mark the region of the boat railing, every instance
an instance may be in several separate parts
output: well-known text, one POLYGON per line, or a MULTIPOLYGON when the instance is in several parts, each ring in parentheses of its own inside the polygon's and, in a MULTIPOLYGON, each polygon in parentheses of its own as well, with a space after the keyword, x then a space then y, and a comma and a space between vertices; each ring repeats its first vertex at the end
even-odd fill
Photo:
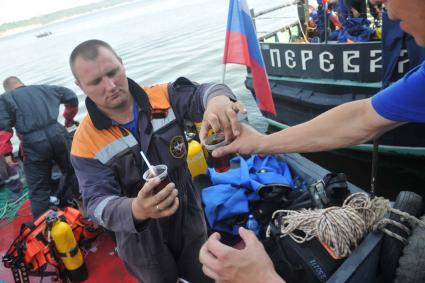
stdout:
MULTIPOLYGON (((296 0, 280 5, 267 9, 261 11, 253 14, 250 16, 253 16, 254 19, 266 14, 273 12, 277 10, 285 8, 296 5, 303 2, 300 0, 296 0)), ((255 10, 251 9, 252 12, 255 10)))
MULTIPOLYGON (((279 10, 295 6, 302 6, 304 10, 305 0, 294 0, 289 2, 257 12, 254 11, 254 9, 251 9, 251 15, 254 21, 255 26, 257 27, 256 21, 261 18, 265 18, 263 16, 279 10)), ((271 31, 263 32, 257 30, 257 34, 262 34, 258 38, 259 42, 264 42, 265 40, 274 36, 279 33, 284 32, 289 30, 293 27, 300 25, 299 17, 291 22, 287 23, 286 24, 271 31)))
POLYGON ((266 39, 276 35, 277 33, 284 32, 287 30, 289 30, 293 27, 298 25, 298 21, 295 21, 291 23, 277 29, 267 33, 258 37, 258 39, 260 42, 264 42, 265 40, 266 39))

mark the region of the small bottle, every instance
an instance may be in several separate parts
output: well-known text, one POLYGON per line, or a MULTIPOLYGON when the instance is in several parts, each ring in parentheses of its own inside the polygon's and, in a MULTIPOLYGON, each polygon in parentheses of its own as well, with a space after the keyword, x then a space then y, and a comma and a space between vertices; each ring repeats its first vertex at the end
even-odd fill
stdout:
POLYGON ((254 232, 257 237, 258 237, 260 229, 259 225, 257 221, 252 214, 250 214, 246 223, 246 228, 254 232))

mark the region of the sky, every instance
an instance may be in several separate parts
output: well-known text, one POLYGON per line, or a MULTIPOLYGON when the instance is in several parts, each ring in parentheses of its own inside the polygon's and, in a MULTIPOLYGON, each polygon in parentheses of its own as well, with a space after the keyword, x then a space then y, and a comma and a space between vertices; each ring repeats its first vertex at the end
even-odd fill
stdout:
POLYGON ((0 0, 0 25, 7 22, 12 22, 30 18, 36 16, 44 15, 53 12, 60 10, 69 8, 88 4, 101 1, 102 0, 0 0))

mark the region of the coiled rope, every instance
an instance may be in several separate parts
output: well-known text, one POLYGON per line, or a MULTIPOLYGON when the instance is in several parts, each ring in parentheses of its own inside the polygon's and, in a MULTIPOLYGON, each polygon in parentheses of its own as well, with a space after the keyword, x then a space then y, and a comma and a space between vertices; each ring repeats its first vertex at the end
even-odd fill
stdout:
MULTIPOLYGON (((296 243, 302 243, 316 237, 321 241, 331 247, 334 251, 336 256, 340 258, 348 256, 364 236, 371 231, 379 230, 405 243, 408 241, 403 237, 386 229, 387 224, 395 225, 410 235, 410 229, 397 221, 385 218, 385 215, 390 212, 399 215, 403 221, 407 221, 411 227, 418 225, 425 227, 425 223, 417 218, 399 210, 391 207, 390 201, 382 197, 376 197, 371 200, 368 194, 362 192, 352 194, 346 199, 341 207, 331 207, 323 209, 304 209, 299 211, 287 210, 278 210, 274 212, 272 218, 276 227, 280 227, 280 237, 290 236, 296 243)), ((267 232, 268 236, 270 235, 270 225, 267 232)))
POLYGON ((9 201, 9 197, 11 192, 7 189, 0 191, 0 228, 1 228, 12 221, 17 215, 18 211, 22 205, 28 198, 28 189, 26 186, 23 190, 22 195, 14 201, 9 201))

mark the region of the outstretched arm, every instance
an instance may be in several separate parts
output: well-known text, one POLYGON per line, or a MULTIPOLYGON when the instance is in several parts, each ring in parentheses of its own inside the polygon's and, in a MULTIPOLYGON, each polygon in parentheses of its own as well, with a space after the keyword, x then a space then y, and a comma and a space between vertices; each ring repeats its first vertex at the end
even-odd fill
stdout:
POLYGON ((239 134, 239 128, 240 124, 237 117, 237 112, 246 113, 245 107, 240 102, 236 102, 236 97, 230 88, 224 84, 209 83, 201 84, 194 83, 185 78, 178 78, 175 83, 169 84, 170 92, 175 94, 169 97, 174 110, 178 112, 177 114, 183 118, 196 122, 202 121, 202 126, 199 134, 201 139, 206 137, 209 129, 213 129, 216 132, 223 131, 227 141, 231 140, 239 134))
POLYGON ((269 135, 263 135, 257 132, 248 126, 243 126, 240 136, 235 139, 231 144, 216 150, 212 155, 219 156, 233 152, 246 153, 244 154, 255 153, 265 154, 299 152, 313 152, 330 150, 349 146, 362 143, 372 139, 397 126, 401 125, 402 123, 389 120, 382 117, 374 110, 370 99, 365 99, 344 104, 334 108, 324 113, 309 121, 269 135))

